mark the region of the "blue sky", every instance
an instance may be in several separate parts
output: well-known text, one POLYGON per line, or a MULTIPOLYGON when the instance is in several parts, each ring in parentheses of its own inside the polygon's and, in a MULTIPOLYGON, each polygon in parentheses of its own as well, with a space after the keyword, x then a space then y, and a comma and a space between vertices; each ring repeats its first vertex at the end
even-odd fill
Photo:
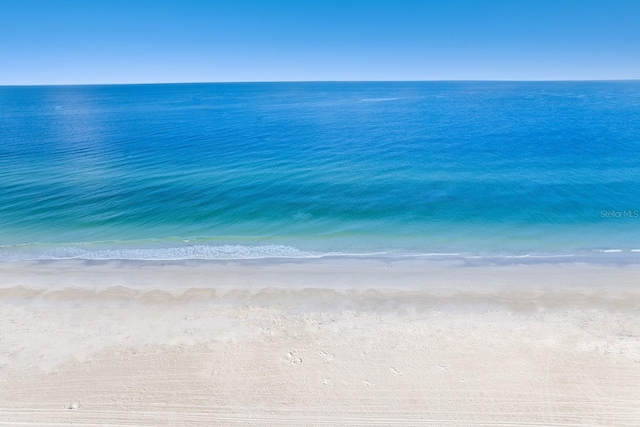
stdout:
POLYGON ((583 79, 640 79, 640 0, 397 0, 393 1, 275 0, 180 0, 0 0, 0 85, 232 81, 363 80, 560 80, 583 79))

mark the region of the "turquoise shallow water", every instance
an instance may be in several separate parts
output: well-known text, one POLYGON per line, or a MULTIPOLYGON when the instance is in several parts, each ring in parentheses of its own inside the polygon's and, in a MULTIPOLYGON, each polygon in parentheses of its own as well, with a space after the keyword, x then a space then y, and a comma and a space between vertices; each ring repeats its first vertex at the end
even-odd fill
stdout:
POLYGON ((204 84, 40 87, 0 87, 0 258, 240 258, 337 254, 384 254, 543 255, 547 256, 598 253, 640 253, 640 242, 640 82, 425 82, 421 83, 300 83, 204 84))

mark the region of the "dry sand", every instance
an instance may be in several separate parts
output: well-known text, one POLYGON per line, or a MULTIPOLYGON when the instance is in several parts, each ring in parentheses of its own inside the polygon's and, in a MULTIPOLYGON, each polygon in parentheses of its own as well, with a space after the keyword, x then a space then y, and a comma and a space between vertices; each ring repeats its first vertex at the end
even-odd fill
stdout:
POLYGON ((0 263, 0 425, 149 426, 255 425, 498 426, 640 426, 640 267, 634 266, 559 264, 475 266, 459 261, 318 259, 301 261, 175 262, 65 261, 0 263))

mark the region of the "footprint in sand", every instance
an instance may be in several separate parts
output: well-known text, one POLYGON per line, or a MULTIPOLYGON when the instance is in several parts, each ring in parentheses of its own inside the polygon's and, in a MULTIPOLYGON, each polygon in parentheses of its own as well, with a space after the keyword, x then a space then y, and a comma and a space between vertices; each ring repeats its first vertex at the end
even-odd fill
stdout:
POLYGON ((404 374, 398 370, 394 367, 390 367, 389 369, 391 373, 398 376, 402 376, 404 374))
POLYGON ((293 350, 288 352, 287 353, 286 357, 287 359, 284 363, 288 362, 291 364, 297 364, 302 363, 302 358, 300 357, 296 357, 297 350, 293 350))
POLYGON ((323 360, 326 363, 330 363, 334 361, 335 357, 333 354, 322 351, 321 352, 320 350, 319 355, 323 360))

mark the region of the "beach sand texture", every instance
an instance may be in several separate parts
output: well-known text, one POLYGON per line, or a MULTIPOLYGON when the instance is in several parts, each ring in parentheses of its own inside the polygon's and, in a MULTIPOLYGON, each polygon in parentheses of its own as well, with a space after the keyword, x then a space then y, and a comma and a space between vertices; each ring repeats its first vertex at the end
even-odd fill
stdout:
POLYGON ((282 425, 335 426, 640 426, 640 271, 637 266, 562 264, 467 265, 463 262, 427 262, 420 260, 350 259, 321 259, 292 261, 176 262, 64 261, 0 263, 0 425, 75 426, 278 426, 282 425))

